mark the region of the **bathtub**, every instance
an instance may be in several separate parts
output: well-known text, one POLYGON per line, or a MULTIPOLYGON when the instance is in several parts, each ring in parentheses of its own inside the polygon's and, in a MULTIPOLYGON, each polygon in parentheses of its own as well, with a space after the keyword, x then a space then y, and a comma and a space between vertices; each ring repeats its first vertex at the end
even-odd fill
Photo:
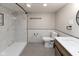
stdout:
POLYGON ((24 48, 27 44, 26 42, 16 42, 14 43, 4 50, 0 53, 0 56, 19 56, 22 52, 24 48))

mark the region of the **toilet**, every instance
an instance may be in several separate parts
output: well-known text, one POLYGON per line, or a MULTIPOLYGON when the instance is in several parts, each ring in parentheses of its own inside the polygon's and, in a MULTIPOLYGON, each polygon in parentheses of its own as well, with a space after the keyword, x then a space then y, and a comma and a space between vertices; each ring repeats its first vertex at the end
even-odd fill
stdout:
POLYGON ((53 48, 53 44, 55 39, 56 36, 57 38, 57 33, 55 32, 51 32, 50 35, 50 37, 43 37, 44 46, 47 48, 53 48))

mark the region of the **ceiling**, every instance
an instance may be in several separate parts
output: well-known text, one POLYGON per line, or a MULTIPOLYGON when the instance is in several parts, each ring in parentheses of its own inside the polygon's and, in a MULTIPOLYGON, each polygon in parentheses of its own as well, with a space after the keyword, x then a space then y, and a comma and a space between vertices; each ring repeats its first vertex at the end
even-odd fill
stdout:
MULTIPOLYGON (((65 3, 47 3, 47 7, 44 7, 43 8, 42 3, 31 3, 31 8, 27 7, 26 4, 27 3, 19 3, 19 5, 20 5, 28 12, 41 12, 39 13, 46 12, 56 12, 57 11, 65 5, 67 4, 65 3)), ((14 11, 19 12, 23 12, 23 10, 18 7, 15 3, 0 3, 0 6, 2 6, 14 11)))

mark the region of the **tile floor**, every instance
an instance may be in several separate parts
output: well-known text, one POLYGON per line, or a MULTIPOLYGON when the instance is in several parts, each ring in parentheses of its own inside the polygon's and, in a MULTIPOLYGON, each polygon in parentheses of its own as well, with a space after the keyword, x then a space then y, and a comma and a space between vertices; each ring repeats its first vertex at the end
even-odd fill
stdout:
POLYGON ((22 53, 21 52, 21 56, 55 56, 55 53, 54 48, 45 48, 43 44, 41 43, 29 43, 24 49, 22 53))

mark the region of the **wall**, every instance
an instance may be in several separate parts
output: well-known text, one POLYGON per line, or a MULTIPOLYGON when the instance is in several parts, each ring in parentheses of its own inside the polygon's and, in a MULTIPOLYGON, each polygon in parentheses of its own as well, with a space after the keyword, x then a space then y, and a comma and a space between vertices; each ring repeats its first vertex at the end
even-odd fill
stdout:
POLYGON ((4 26, 0 26, 0 52, 6 48, 8 47, 6 46, 8 46, 14 42, 15 40, 15 23, 16 19, 11 13, 12 11, 6 8, 0 6, 0 13, 3 13, 4 15, 4 26))
POLYGON ((30 43, 35 42, 42 42, 42 37, 45 36, 50 36, 50 31, 51 33, 53 29, 55 29, 54 25, 55 27, 55 17, 54 13, 29 13, 28 20, 28 42, 32 42, 30 43), (30 19, 32 16, 32 18, 35 17, 41 17, 43 19, 30 19))
MULTIPOLYGON (((66 5, 61 9, 57 12, 56 13, 56 22, 55 20, 56 24, 56 29, 65 33, 72 35, 76 37, 79 37, 79 27, 76 22, 76 14, 79 9, 79 4, 68 4, 66 5), (72 25, 72 30, 67 30, 66 27, 67 26, 69 25, 72 25)), ((62 35, 61 33, 61 36, 65 36, 67 35, 62 35)))
POLYGON ((15 32, 16 42, 27 42, 27 15, 25 14, 18 14, 16 18, 17 18, 16 23, 16 28, 15 32))
POLYGON ((50 13, 33 13, 29 14, 29 17, 27 18, 34 17, 41 17, 43 19, 29 19, 28 22, 28 28, 31 29, 54 29, 55 22, 53 21, 55 21, 54 18, 54 14, 50 13))

